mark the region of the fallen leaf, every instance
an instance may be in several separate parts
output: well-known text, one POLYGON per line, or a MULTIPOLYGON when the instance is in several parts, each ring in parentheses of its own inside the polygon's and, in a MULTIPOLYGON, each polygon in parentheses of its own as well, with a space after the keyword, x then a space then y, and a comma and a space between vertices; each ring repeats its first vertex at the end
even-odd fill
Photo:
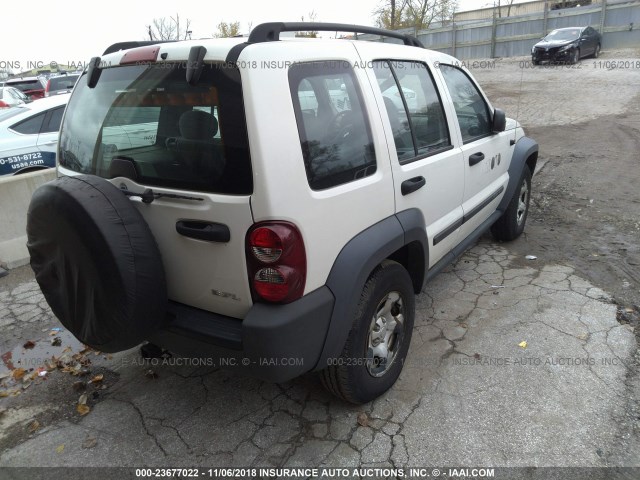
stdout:
POLYGON ((158 377, 158 375, 152 370, 150 369, 146 371, 145 376, 150 379, 157 379, 158 377))
POLYGON ((104 375, 102 374, 97 374, 99 375, 95 375, 89 382, 90 383, 98 383, 102 381, 104 377, 104 375))
POLYGON ((526 348, 528 344, 527 343, 526 341, 523 341, 519 343, 518 346, 524 349, 526 348))
POLYGON ((61 337, 54 337, 51 341, 51 345, 54 346, 61 346, 62 342, 63 341, 59 338, 61 337))
POLYGON ((369 419, 366 413, 364 412, 362 412, 358 414, 357 419, 358 424, 364 427, 367 427, 369 423, 369 419))
POLYGON ((21 368, 18 368, 14 370, 13 369, 12 376, 14 380, 19 380, 23 378, 26 372, 25 369, 21 368))
POLYGON ((56 451, 58 454, 63 453, 65 446, 66 445, 63 444, 59 445, 56 449, 56 451))
POLYGON ((29 434, 36 432, 40 427, 40 423, 36 420, 35 420, 28 426, 27 430, 29 434))
POLYGON ((474 356, 475 359, 480 359, 480 355, 479 353, 475 353, 474 356))
POLYGON ((0 398, 3 398, 8 397, 10 393, 6 391, 0 391, 0 398))
POLYGON ((78 404, 81 405, 86 405, 88 398, 87 394, 85 393, 84 393, 79 397, 78 402, 78 404))
POLYGON ((97 439, 94 437, 87 437, 84 441, 82 445, 82 448, 85 449, 89 449, 95 447, 97 443, 97 439))
POLYGON ((72 350, 71 346, 67 346, 69 347, 65 347, 65 350, 64 348, 62 352, 63 354, 66 353, 71 352, 72 350))
POLYGON ((35 343, 33 341, 29 340, 23 346, 23 348, 28 349, 33 349, 35 347, 35 343))
POLYGON ((82 417, 90 412, 90 407, 84 404, 78 404, 77 407, 77 411, 82 417))

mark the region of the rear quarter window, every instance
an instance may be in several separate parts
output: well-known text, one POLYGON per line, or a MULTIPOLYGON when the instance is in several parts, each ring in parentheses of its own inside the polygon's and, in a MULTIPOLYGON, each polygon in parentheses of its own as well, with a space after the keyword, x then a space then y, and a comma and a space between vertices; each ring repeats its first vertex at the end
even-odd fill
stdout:
POLYGON ((301 63, 292 66, 289 71, 289 83, 299 134, 303 160, 309 185, 314 190, 320 190, 351 182, 372 175, 376 170, 376 160, 371 130, 362 99, 362 95, 352 68, 346 62, 334 61, 301 63))

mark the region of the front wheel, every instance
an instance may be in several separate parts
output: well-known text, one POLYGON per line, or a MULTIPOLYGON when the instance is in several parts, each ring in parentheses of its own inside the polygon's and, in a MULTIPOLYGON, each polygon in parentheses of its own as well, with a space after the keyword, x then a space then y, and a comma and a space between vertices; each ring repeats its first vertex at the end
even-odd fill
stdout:
POLYGON ((580 51, 579 49, 575 49, 572 55, 571 64, 577 64, 580 59, 580 51))
POLYGON ((329 366, 320 373, 323 385, 333 394, 349 402, 357 404, 369 402, 387 391, 396 381, 402 369, 407 355, 412 333, 415 311, 415 301, 411 279, 405 268, 396 262, 386 260, 372 273, 364 287, 359 300, 357 312, 344 348, 340 357, 329 360, 329 366))
POLYGON ((525 164, 521 177, 519 181, 519 185, 503 215, 495 222, 491 228, 491 232, 496 239, 506 241, 510 241, 519 237, 523 232, 528 214, 530 201, 531 183, 531 171, 525 164))

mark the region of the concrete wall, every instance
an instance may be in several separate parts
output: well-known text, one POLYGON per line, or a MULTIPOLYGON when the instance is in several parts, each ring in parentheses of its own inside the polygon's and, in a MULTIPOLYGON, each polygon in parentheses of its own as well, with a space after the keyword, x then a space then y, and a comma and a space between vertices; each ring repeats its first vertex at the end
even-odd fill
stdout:
POLYGON ((48 169, 15 176, 0 177, 0 264, 5 264, 7 268, 13 268, 29 263, 28 251, 26 247, 26 218, 28 206, 33 192, 41 185, 54 179, 56 175, 55 169, 48 169))

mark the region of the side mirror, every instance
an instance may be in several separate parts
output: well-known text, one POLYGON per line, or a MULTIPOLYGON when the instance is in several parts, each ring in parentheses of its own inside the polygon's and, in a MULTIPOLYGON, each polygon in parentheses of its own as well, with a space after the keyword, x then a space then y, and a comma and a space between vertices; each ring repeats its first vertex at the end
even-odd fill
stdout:
POLYGON ((499 133, 505 131, 506 125, 506 117, 504 111, 498 108, 497 107, 494 111, 492 126, 492 133, 499 133))

